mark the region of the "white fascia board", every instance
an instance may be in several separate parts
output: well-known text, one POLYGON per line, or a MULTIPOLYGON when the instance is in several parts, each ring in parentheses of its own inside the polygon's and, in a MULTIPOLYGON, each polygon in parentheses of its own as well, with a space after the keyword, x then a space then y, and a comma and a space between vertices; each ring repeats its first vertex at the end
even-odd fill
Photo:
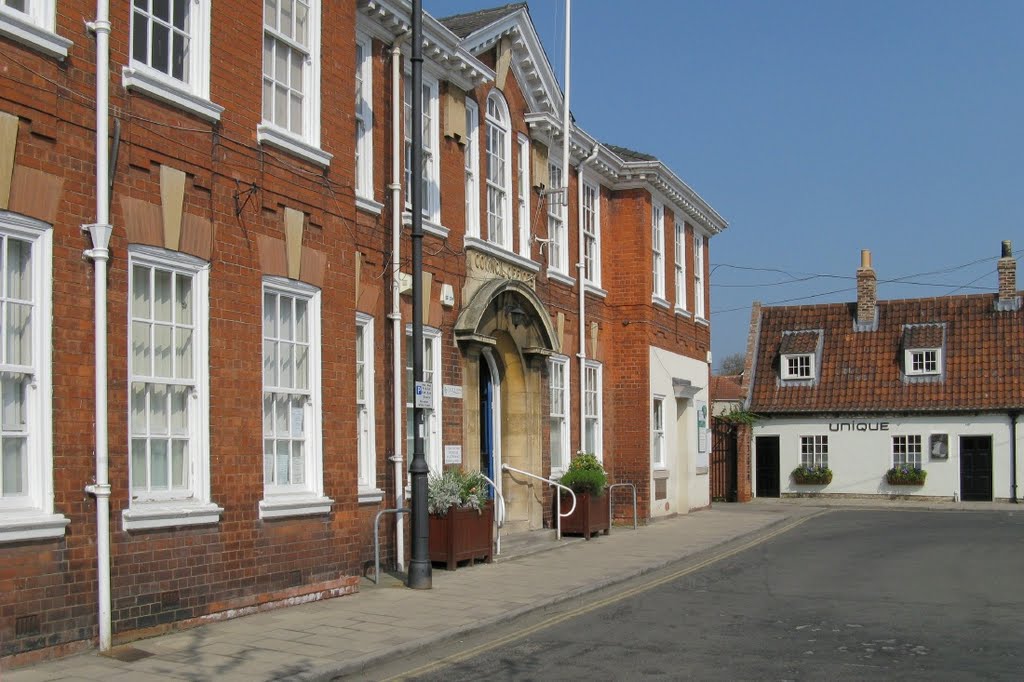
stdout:
POLYGON ((695 223, 707 230, 709 236, 717 234, 728 227, 728 222, 660 160, 624 163, 621 172, 622 180, 616 184, 615 189, 644 188, 656 190, 666 198, 668 204, 673 207, 674 212, 680 211, 688 216, 695 223))
POLYGON ((513 68, 522 90, 527 97, 529 109, 561 112, 563 99, 563 95, 545 51, 526 10, 521 9, 472 33, 462 41, 462 45, 471 53, 478 54, 490 48, 505 34, 512 36, 514 53, 513 68), (545 95, 550 103, 550 107, 538 106, 540 98, 527 87, 530 80, 530 73, 526 72, 523 67, 527 62, 531 65, 541 83, 545 95), (526 56, 525 61, 521 55, 524 51, 526 56))
MULTIPOLYGON (((423 17, 423 56, 425 61, 439 67, 444 79, 463 89, 469 89, 494 80, 494 72, 463 47, 458 37, 425 11, 423 17)), ((411 3, 406 0, 358 0, 359 15, 358 28, 383 41, 390 43, 398 36, 411 29, 409 18, 411 14, 411 3)), ((410 51, 408 35, 403 41, 403 51, 407 57, 410 51)))

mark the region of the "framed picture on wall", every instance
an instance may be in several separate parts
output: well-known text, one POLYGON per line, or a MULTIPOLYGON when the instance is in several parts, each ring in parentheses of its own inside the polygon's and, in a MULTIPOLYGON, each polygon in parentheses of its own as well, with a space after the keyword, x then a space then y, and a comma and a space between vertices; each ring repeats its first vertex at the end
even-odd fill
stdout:
POLYGON ((944 460, 948 459, 948 434, 931 434, 929 441, 929 451, 930 459, 935 460, 944 460))

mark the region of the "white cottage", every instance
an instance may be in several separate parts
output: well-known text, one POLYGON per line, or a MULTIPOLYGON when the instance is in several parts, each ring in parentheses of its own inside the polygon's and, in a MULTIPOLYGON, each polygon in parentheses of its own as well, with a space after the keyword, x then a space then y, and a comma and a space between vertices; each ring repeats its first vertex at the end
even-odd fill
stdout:
POLYGON ((1017 454, 1023 442, 1017 420, 1024 407, 1024 317, 1010 242, 1004 242, 998 263, 999 293, 878 302, 870 253, 864 250, 857 276, 857 303, 778 307, 753 306, 746 408, 762 417, 752 428, 752 488, 758 497, 797 495, 902 496, 972 501, 1017 500, 1017 454), (832 472, 829 483, 800 483, 793 471, 801 467, 826 467, 832 472), (891 467, 924 470, 924 484, 894 483, 886 474, 891 467))

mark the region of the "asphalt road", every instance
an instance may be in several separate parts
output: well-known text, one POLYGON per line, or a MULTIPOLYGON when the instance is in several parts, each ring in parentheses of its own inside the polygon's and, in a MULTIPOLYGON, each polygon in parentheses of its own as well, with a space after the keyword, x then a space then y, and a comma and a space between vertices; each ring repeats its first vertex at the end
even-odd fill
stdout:
POLYGON ((646 679, 743 680, 1024 680, 1024 512, 959 512, 834 510, 757 546, 695 571, 676 567, 547 612, 537 614, 359 675, 366 679, 477 680, 621 680, 646 679))

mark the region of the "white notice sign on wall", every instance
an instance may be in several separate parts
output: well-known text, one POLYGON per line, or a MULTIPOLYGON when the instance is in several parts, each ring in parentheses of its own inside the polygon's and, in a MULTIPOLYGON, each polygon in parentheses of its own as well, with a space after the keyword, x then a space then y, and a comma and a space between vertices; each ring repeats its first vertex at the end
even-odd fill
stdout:
POLYGON ((462 464, 462 450, 461 445, 444 445, 444 464, 462 464))

